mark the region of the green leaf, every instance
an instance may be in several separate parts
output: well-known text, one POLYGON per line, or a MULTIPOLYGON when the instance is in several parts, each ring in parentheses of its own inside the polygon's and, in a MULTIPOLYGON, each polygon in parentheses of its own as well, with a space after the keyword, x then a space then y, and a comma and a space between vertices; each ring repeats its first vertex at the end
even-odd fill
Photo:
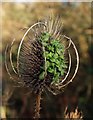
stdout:
POLYGON ((58 49, 56 50, 59 55, 61 54, 61 50, 58 49))
POLYGON ((53 73, 54 70, 50 67, 49 66, 48 71, 49 73, 53 73))
POLYGON ((47 42, 48 42, 50 36, 49 33, 43 33, 41 37, 42 41, 47 42))
POLYGON ((54 52, 54 47, 50 46, 47 46, 47 49, 52 52, 54 52))
POLYGON ((64 55, 62 55, 59 57, 63 60, 64 59, 64 55))
POLYGON ((44 71, 39 75, 39 79, 42 80, 44 79, 44 76, 45 72, 44 71))
POLYGON ((55 63, 51 63, 52 67, 54 68, 55 67, 55 63))
POLYGON ((56 65, 59 66, 62 64, 60 62, 57 58, 56 63, 56 65))
POLYGON ((56 84, 59 80, 59 74, 56 74, 53 78, 53 82, 56 82, 56 84))
POLYGON ((64 68, 67 68, 67 65, 65 64, 64 63, 62 67, 64 68))
POLYGON ((55 66, 54 72, 54 76, 56 76, 58 74, 55 66))
POLYGON ((60 66, 58 66, 58 70, 61 71, 62 69, 62 67, 60 66))
POLYGON ((56 52, 54 55, 55 60, 56 59, 58 58, 58 54, 56 52))
POLYGON ((55 57, 51 57, 50 61, 53 62, 57 61, 53 58, 55 57))
POLYGON ((45 56, 49 59, 51 59, 53 55, 53 53, 51 52, 49 53, 45 56))
POLYGON ((64 74, 64 70, 61 70, 61 76, 65 75, 64 74))

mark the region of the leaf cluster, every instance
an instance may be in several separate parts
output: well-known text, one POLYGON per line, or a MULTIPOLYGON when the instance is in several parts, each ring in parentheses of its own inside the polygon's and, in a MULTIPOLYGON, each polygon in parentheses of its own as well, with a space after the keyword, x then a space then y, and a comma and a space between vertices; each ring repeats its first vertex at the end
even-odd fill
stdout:
MULTIPOLYGON (((50 34, 48 33, 42 33, 41 37, 40 38, 40 42, 41 40, 43 47, 44 45, 45 50, 43 56, 46 57, 46 61, 45 65, 46 63, 46 68, 47 74, 49 73, 53 75, 52 83, 58 83, 61 76, 63 76, 65 72, 65 70, 67 67, 66 62, 65 64, 64 51, 64 47, 60 42, 59 40, 52 38, 50 34)), ((44 74, 45 70, 43 66, 42 68, 41 73, 39 77, 40 79, 44 79, 44 74)))

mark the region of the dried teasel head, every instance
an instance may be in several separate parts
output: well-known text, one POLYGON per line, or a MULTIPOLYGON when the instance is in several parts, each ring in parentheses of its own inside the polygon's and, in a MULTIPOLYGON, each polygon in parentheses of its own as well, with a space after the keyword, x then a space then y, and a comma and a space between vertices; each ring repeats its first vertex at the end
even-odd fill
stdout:
MULTIPOLYGON (((18 45, 17 49, 16 62, 16 66, 14 65, 13 58, 13 49, 16 41, 15 37, 13 40, 11 44, 12 45, 7 45, 5 53, 5 63, 7 71, 11 78, 12 79, 16 80, 17 82, 22 84, 32 89, 30 90, 36 93, 37 93, 44 90, 44 88, 46 88, 54 94, 60 93, 59 92, 59 91, 69 84, 74 78, 78 70, 79 64, 79 57, 78 52, 75 45, 71 39, 65 35, 64 35, 61 33, 62 29, 62 22, 58 19, 60 18, 54 18, 50 17, 50 18, 41 22, 38 22, 34 24, 30 27, 22 29, 21 32, 25 31, 18 45), (73 76, 67 82, 67 79, 69 75, 71 70, 71 66, 72 60, 69 50, 72 47, 75 53, 76 61, 76 67, 73 76), (11 73, 11 69, 12 67, 12 71, 15 73, 14 77, 11 73), (65 53, 68 55, 68 60, 66 60, 66 58, 65 53), (66 41, 69 44, 67 45, 66 46, 66 41), (67 64, 66 65, 66 61, 69 63, 67 64), (8 66, 9 63, 11 67, 10 69, 9 64, 8 66), (10 63, 8 62, 9 60, 10 62, 10 63), (9 58, 8 56, 9 54, 9 58)), ((18 33, 17 36, 19 35, 18 33)))

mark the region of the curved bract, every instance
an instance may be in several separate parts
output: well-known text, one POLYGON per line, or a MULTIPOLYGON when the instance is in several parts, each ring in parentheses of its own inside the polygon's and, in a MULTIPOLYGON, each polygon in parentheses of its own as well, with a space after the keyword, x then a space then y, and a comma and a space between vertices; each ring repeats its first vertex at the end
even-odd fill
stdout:
MULTIPOLYGON (((26 30, 24 34, 23 35, 22 39, 21 39, 17 49, 17 53, 16 68, 15 68, 13 60, 13 54, 12 50, 14 46, 16 38, 14 38, 10 46, 9 45, 6 47, 5 56, 5 63, 7 71, 9 75, 12 79, 14 79, 8 67, 7 61, 8 61, 7 53, 9 50, 10 55, 9 60, 10 60, 10 64, 13 72, 16 76, 17 80, 17 82, 21 82, 24 85, 31 88, 31 91, 37 93, 43 90, 46 88, 54 94, 58 94, 61 89, 62 89, 72 81, 76 75, 79 65, 79 57, 78 52, 75 45, 71 39, 61 33, 62 25, 61 21, 59 21, 57 17, 54 21, 54 19, 51 18, 46 21, 36 23, 30 27, 25 29, 26 30), (69 75, 71 71, 72 60, 71 54, 69 50, 72 47, 74 49, 76 57, 76 66, 75 71, 71 79, 69 80, 67 80, 69 75), (65 41, 69 42, 69 43, 67 47, 62 43, 65 41), (66 58, 68 55, 68 61, 67 58, 66 58), (64 39, 65 37, 66 39, 66 40, 64 39), (65 63, 68 62, 68 64, 65 63), (66 56, 65 54, 66 52, 66 56)), ((21 31, 24 30, 23 28, 21 31)))

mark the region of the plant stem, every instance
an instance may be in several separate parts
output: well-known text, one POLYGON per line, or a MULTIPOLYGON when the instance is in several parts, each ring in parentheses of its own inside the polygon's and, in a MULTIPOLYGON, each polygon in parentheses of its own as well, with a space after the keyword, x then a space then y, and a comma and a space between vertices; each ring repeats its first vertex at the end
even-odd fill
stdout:
POLYGON ((40 105, 41 97, 41 93, 40 91, 37 95, 36 93, 36 100, 35 113, 35 117, 33 117, 37 120, 40 118, 40 105))

